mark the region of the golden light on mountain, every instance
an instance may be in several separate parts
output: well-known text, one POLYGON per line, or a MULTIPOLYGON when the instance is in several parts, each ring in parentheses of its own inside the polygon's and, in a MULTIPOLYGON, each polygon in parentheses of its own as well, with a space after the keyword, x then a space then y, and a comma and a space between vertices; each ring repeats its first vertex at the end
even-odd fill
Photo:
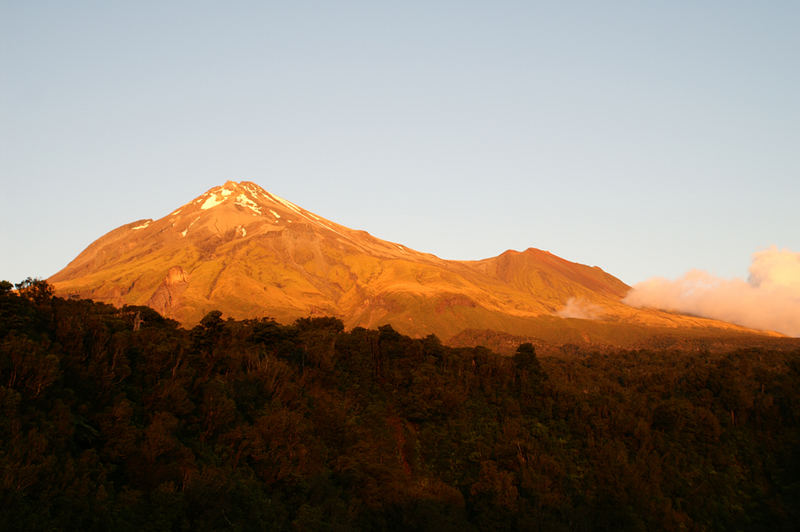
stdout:
POLYGON ((186 325, 193 325, 214 308, 233 318, 272 317, 285 323, 300 317, 324 315, 340 317, 347 327, 373 327, 388 323, 402 333, 419 336, 434 333, 446 340, 466 330, 491 330, 509 334, 544 337, 553 340, 615 341, 648 327, 745 331, 738 327, 718 321, 631 307, 622 302, 630 287, 599 268, 573 263, 542 250, 508 251, 496 257, 475 261, 446 260, 339 225, 270 193, 252 182, 228 182, 212 189, 159 220, 139 220, 113 230, 90 245, 65 268, 50 279, 58 294, 79 296, 116 304, 148 305, 186 325))

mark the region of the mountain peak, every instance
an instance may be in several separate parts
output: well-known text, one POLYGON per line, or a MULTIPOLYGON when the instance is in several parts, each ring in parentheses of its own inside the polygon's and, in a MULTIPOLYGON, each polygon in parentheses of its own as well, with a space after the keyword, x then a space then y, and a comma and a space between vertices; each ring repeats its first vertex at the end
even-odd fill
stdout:
POLYGON ((248 181, 227 181, 222 185, 213 187, 190 202, 173 211, 170 216, 206 215, 212 213, 202 211, 212 211, 215 218, 225 217, 219 208, 224 206, 228 214, 244 214, 277 224, 280 220, 298 222, 294 218, 299 217, 313 221, 318 219, 289 201, 270 193, 255 183, 248 181))
POLYGON ((186 205, 200 204, 200 210, 207 210, 229 201, 251 210, 258 214, 263 214, 258 207, 262 205, 274 205, 280 208, 287 208, 301 215, 303 210, 296 205, 278 196, 267 191, 255 183, 248 181, 237 182, 233 181, 227 181, 222 185, 213 187, 186 205))
POLYGON ((385 257, 417 252, 396 244, 379 240, 365 232, 352 230, 324 218, 266 190, 257 184, 249 181, 238 182, 230 180, 211 188, 159 220, 143 220, 127 224, 107 235, 135 232, 138 239, 151 237, 160 242, 180 242, 182 246, 193 242, 204 249, 214 248, 235 239, 249 239, 281 235, 285 238, 305 232, 331 242, 340 247, 357 248, 363 251, 385 257))

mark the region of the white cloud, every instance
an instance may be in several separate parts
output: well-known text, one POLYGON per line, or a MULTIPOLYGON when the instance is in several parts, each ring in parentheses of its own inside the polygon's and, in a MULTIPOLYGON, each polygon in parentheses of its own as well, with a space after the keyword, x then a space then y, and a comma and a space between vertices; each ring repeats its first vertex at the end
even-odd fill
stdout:
POLYGON ((738 278, 730 279, 719 278, 701 270, 693 270, 676 280, 654 278, 635 285, 623 301, 627 304, 638 307, 652 307, 718 319, 757 329, 777 331, 792 336, 800 336, 800 254, 786 249, 782 250, 774 247, 754 253, 747 280, 738 278))
POLYGON ((557 312, 558 316, 565 318, 592 319, 597 319, 603 317, 603 309, 598 305, 596 305, 587 301, 573 297, 568 300, 563 308, 557 312))

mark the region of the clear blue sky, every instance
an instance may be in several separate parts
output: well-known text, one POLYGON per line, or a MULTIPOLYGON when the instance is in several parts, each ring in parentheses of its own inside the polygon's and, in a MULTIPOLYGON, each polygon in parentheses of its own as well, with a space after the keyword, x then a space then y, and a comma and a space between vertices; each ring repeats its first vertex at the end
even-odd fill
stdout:
POLYGON ((772 244, 800 252, 800 2, 432 2, 112 2, 0 1, 0 277, 17 281, 29 275, 48 276, 62 268, 90 242, 119 225, 143 218, 157 218, 223 181, 246 179, 330 219, 445 258, 476 259, 533 246, 579 262, 597 265, 631 284, 657 274, 673 278, 694 267, 725 276, 745 275, 751 253, 772 244))

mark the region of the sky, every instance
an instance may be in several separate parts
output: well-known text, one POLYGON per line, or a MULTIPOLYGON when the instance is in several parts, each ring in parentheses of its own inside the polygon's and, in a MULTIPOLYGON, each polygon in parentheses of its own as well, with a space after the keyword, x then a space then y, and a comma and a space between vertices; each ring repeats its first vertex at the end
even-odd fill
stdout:
POLYGON ((599 266, 631 285, 658 276, 674 280, 695 269, 720 278, 745 278, 754 253, 767 249, 800 250, 800 2, 767 2, 512 2, 506 1, 294 2, 19 2, 0 0, 0 278, 48 277, 62 268, 91 242, 120 225, 144 218, 159 218, 225 180, 247 180, 331 220, 447 259, 480 259, 511 249, 543 248, 572 261, 599 266))

